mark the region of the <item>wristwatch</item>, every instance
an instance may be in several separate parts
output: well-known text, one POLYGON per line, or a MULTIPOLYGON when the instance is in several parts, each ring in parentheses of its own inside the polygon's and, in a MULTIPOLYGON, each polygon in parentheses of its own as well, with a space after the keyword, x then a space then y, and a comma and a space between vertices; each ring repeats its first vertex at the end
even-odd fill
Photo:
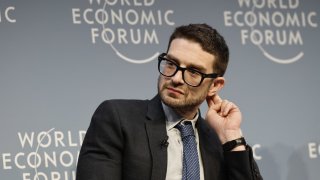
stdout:
POLYGON ((245 140, 244 137, 242 137, 231 141, 229 141, 222 145, 223 149, 224 152, 228 152, 237 147, 241 145, 245 145, 245 146, 247 145, 245 140))

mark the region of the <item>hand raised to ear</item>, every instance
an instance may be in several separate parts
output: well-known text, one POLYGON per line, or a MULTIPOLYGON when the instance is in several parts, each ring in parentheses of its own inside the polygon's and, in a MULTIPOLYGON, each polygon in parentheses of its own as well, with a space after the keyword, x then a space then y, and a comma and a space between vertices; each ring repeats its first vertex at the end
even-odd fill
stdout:
POLYGON ((242 135, 240 127, 242 119, 242 115, 239 108, 233 103, 227 100, 222 100, 217 93, 214 95, 206 99, 208 106, 208 110, 205 118, 208 122, 211 127, 216 131, 219 137, 222 144, 227 143, 225 142, 230 141, 241 137, 242 135))

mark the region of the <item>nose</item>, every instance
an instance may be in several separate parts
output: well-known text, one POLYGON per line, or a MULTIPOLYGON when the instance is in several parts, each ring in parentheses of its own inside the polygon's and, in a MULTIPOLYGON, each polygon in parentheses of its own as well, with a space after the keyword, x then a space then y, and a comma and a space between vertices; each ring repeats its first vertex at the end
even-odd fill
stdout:
POLYGON ((178 70, 175 75, 171 77, 171 79, 174 85, 175 84, 184 84, 183 75, 181 70, 178 70))

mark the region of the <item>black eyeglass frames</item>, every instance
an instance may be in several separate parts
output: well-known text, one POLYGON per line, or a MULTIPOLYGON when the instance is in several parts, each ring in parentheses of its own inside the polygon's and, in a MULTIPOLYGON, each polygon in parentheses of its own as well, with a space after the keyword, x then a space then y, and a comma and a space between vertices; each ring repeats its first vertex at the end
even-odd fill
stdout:
POLYGON ((218 77, 218 74, 217 73, 207 74, 201 72, 195 69, 191 68, 185 68, 181 67, 178 65, 173 61, 167 58, 166 57, 166 53, 162 53, 158 58, 158 69, 161 75, 168 77, 173 77, 180 69, 182 72, 182 77, 185 83, 193 87, 195 87, 200 86, 204 78, 214 78, 218 77))

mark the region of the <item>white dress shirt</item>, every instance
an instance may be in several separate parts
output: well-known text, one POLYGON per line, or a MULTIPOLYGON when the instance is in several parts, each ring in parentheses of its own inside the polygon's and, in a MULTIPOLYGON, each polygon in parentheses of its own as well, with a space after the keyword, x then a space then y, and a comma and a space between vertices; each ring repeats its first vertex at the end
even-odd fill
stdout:
POLYGON ((175 126, 182 121, 190 121, 192 124, 195 134, 197 146, 199 160, 200 172, 200 180, 204 180, 204 177, 203 168, 200 150, 199 145, 199 138, 197 129, 195 127, 196 122, 199 116, 198 112, 195 117, 191 120, 185 119, 176 113, 169 107, 162 103, 162 104, 166 118, 166 128, 168 137, 168 142, 169 144, 167 150, 168 159, 167 160, 167 167, 166 180, 180 180, 182 179, 183 157, 183 145, 181 137, 180 132, 175 126))

